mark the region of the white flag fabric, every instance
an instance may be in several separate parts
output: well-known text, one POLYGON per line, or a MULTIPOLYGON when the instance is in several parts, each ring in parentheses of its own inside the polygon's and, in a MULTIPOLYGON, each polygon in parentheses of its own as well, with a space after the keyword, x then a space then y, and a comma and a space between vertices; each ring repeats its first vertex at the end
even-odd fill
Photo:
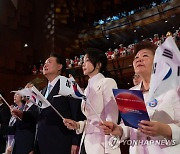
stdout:
POLYGON ((22 97, 26 97, 28 99, 33 103, 37 102, 36 101, 36 97, 33 96, 32 91, 30 88, 26 88, 16 91, 10 91, 16 93, 22 96, 22 97))
POLYGON ((86 100, 86 96, 83 93, 81 89, 73 77, 68 78, 63 76, 59 76, 60 82, 60 84, 59 95, 54 96, 54 97, 65 96, 73 97, 73 98, 86 100))
POLYGON ((32 91, 32 96, 31 97, 36 99, 35 105, 39 106, 41 108, 46 108, 52 105, 50 103, 39 91, 39 89, 38 91, 34 85, 31 89, 32 91))
POLYGON ((163 44, 158 47, 155 53, 155 55, 153 63, 153 67, 151 77, 150 86, 149 97, 149 101, 155 100, 154 99, 154 98, 171 89, 175 88, 179 88, 180 84, 180 52, 173 38, 171 36, 167 38, 163 44))
POLYGON ((25 96, 30 101, 36 105, 41 108, 46 108, 50 106, 51 105, 47 99, 45 99, 45 97, 36 89, 37 88, 33 86, 32 88, 26 88, 16 91, 11 91, 14 92, 22 96, 25 96))

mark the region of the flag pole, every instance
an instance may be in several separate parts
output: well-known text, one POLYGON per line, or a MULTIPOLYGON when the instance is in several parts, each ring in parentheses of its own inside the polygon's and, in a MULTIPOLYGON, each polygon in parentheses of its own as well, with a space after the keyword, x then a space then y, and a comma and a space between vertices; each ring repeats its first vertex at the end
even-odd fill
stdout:
POLYGON ((62 118, 63 121, 64 119, 64 118, 58 111, 54 106, 50 105, 55 112, 62 118))
MULTIPOLYGON (((8 107, 9 107, 10 111, 12 108, 11 107, 3 97, 0 93, 0 96, 8 107)), ((23 120, 21 118, 17 116, 16 118, 18 118, 19 120, 23 120)))
POLYGON ((0 96, 7 106, 11 109, 11 107, 3 97, 0 93, 0 96))
POLYGON ((88 100, 83 100, 87 102, 87 103, 94 112, 98 118, 103 124, 104 122, 103 121, 98 114, 91 104, 89 100, 86 98, 88 100))
POLYGON ((87 98, 83 93, 81 89, 72 75, 69 75, 71 81, 72 81, 76 82, 77 86, 77 88, 81 94, 82 94, 86 97, 83 97, 83 100, 88 103, 90 107, 94 112, 100 121, 103 123, 103 121, 99 116, 95 109, 94 108, 91 104, 89 100, 87 98))

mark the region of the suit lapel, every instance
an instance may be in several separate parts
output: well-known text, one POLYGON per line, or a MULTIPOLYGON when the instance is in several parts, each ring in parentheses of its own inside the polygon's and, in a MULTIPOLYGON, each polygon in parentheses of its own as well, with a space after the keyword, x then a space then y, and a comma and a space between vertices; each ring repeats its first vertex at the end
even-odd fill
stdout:
MULTIPOLYGON (((53 98, 53 96, 58 94, 60 85, 60 81, 59 79, 49 94, 47 98, 47 100, 51 102, 51 101, 53 98)), ((46 88, 47 90, 47 87, 46 88)))
POLYGON ((41 92, 44 97, 47 90, 47 86, 44 88, 43 88, 42 92, 41 92))

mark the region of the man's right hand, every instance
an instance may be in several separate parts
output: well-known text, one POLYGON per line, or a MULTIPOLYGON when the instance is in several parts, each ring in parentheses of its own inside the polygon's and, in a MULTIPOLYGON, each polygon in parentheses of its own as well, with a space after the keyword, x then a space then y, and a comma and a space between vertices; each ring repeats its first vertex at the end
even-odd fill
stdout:
POLYGON ((80 126, 79 123, 73 120, 69 119, 64 119, 63 121, 65 126, 70 130, 75 130, 79 129, 80 126))

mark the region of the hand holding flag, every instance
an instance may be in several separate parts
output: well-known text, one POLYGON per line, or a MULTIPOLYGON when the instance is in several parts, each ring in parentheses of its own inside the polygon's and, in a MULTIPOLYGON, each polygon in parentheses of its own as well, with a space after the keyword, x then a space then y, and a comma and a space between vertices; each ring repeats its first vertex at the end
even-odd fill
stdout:
POLYGON ((7 102, 1 94, 0 95, 0 96, 4 102, 9 108, 11 112, 11 113, 14 117, 19 119, 20 121, 22 117, 20 117, 12 114, 15 114, 13 112, 14 108, 7 103, 7 102))
POLYGON ((17 91, 13 91, 11 92, 15 92, 21 95, 21 96, 25 96, 27 99, 33 103, 38 106, 38 107, 43 109, 48 107, 51 106, 56 113, 63 119, 64 119, 62 115, 53 107, 50 103, 39 91, 34 85, 33 87, 29 88, 25 88, 17 91))

